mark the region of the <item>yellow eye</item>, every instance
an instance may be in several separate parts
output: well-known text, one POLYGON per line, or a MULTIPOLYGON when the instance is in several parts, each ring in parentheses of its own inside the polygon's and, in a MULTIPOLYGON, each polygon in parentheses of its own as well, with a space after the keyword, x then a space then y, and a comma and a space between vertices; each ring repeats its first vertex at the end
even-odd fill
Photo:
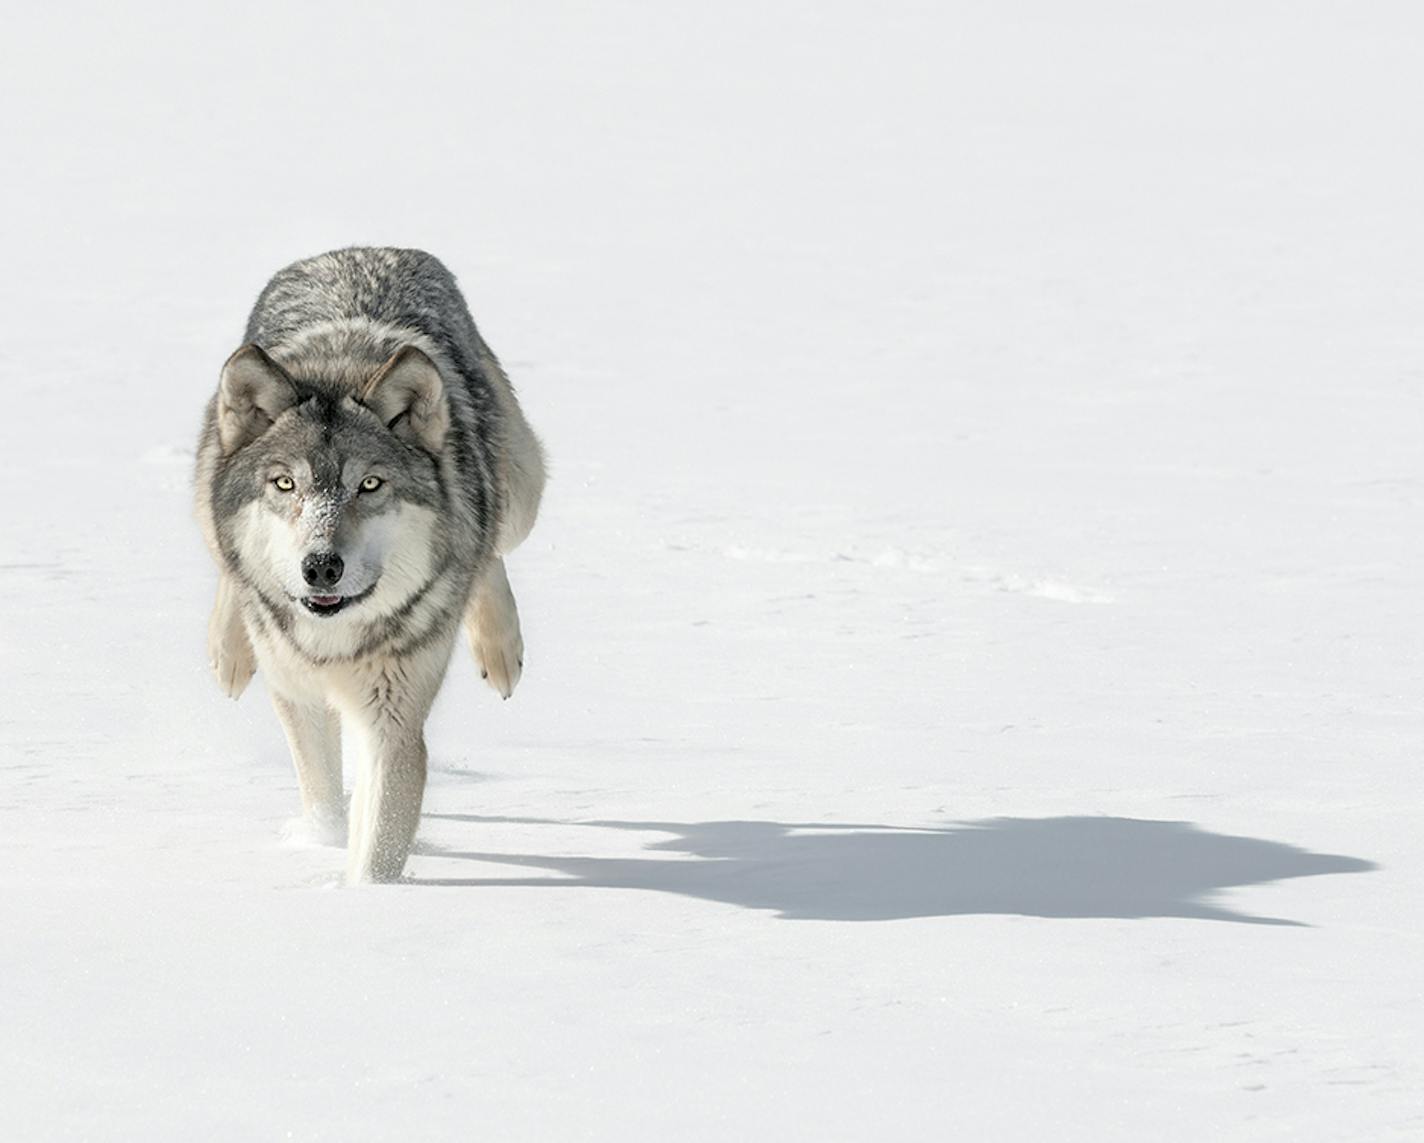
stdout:
POLYGON ((361 492, 372 492, 380 488, 384 482, 381 478, 371 475, 363 479, 359 487, 361 492))
POLYGON ((287 475, 279 475, 273 481, 274 486, 280 491, 285 492, 289 492, 293 491, 295 486, 292 478, 287 475))

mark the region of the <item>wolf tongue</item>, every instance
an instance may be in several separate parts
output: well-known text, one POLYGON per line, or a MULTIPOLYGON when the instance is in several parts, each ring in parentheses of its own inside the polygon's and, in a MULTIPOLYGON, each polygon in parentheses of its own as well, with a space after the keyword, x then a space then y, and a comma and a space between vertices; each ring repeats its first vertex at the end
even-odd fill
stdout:
POLYGON ((339 595, 312 595, 308 597, 311 602, 319 606, 327 606, 338 602, 343 598, 339 595))

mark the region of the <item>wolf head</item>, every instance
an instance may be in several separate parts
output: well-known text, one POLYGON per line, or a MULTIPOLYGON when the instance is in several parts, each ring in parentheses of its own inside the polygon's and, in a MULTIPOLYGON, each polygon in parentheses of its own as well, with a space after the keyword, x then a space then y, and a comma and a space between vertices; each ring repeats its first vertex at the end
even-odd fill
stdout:
POLYGON ((330 622, 346 613, 359 614, 373 599, 395 608, 436 571, 434 524, 441 501, 440 458, 450 427, 448 402, 439 370, 424 352, 409 346, 394 354, 355 394, 299 383, 259 347, 248 344, 225 363, 214 407, 214 428, 219 456, 214 472, 213 501, 221 547, 247 583, 272 602, 330 622))

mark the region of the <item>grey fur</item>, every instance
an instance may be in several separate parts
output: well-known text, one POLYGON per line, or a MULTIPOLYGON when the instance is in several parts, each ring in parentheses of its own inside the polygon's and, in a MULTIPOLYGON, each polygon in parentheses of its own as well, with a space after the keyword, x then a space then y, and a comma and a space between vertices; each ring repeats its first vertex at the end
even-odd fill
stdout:
POLYGON ((340 780, 339 737, 331 731, 338 712, 370 746, 358 775, 349 842, 352 880, 398 877, 418 815, 426 755, 421 729, 462 619, 486 678, 507 698, 522 670, 523 644, 502 557, 520 543, 534 522, 544 481, 544 457, 499 363, 481 337, 450 272, 433 256, 414 250, 351 248, 298 262, 277 273, 261 293, 248 321, 245 346, 230 358, 205 417, 197 454, 197 515, 222 574, 208 642, 218 682, 236 698, 260 665, 292 746, 307 815, 327 822, 338 817, 340 780), (306 562, 332 555, 342 591, 311 591, 306 562))

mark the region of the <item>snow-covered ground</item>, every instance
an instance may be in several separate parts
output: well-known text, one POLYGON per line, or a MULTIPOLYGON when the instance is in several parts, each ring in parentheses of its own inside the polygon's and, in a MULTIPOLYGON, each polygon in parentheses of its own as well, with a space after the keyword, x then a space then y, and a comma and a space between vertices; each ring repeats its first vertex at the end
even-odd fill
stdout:
POLYGON ((6 10, 0 74, 4 528, 0 543, 0 1135, 17 1140, 1403 1139, 1424 1137, 1424 776, 1424 532, 1424 18, 1417 6, 1298 3, 619 3, 24 7, 6 10), (501 705, 460 651, 428 733, 436 767, 406 885, 339 890, 340 851, 290 841, 296 782, 260 682, 235 706, 208 679, 203 643, 214 574, 189 513, 190 452, 201 407, 266 275, 291 259, 353 241, 423 246, 448 261, 548 445, 555 471, 539 528, 511 562, 529 663, 515 700, 501 705))

